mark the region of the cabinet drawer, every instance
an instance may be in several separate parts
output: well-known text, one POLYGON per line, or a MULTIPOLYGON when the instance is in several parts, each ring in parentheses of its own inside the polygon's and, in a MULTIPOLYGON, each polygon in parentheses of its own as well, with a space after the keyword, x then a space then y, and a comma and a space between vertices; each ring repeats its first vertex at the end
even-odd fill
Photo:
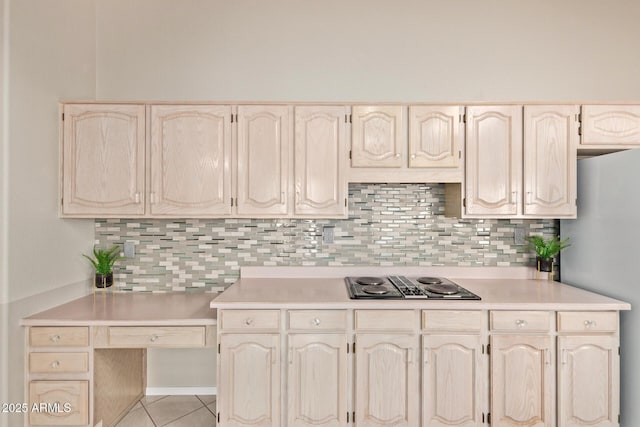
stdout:
POLYGON ((415 312, 412 310, 355 310, 355 329, 382 330, 409 330, 414 328, 415 322, 415 312))
POLYGON ((266 329, 278 329, 280 325, 279 318, 281 313, 277 310, 223 310, 221 313, 221 329, 247 329, 251 330, 266 329))
POLYGON ((558 312, 558 332, 615 332, 618 328, 618 317, 616 312, 558 312))
POLYGON ((551 322, 551 313, 544 311, 492 311, 490 315, 490 326, 491 330, 506 331, 549 331, 551 322))
POLYGON ((346 311, 342 310, 292 310, 288 312, 289 320, 289 329, 302 329, 325 330, 342 330, 346 329, 346 311))
POLYGON ((108 338, 109 346, 114 347, 139 348, 154 347, 204 347, 205 343, 205 328, 200 326, 157 326, 152 327, 110 327, 108 333, 108 338))
POLYGON ((462 311, 440 310, 422 310, 422 329, 431 330, 454 331, 480 331, 482 326, 482 311, 462 311))
POLYGON ((29 392, 30 408, 35 404, 47 404, 49 412, 30 412, 29 419, 31 425, 38 426, 68 426, 87 425, 89 422, 88 381, 32 381, 29 385, 29 392))
POLYGON ((33 352, 29 354, 29 371, 33 373, 83 373, 88 372, 88 353, 39 353, 33 352))
POLYGON ((89 345, 89 332, 87 327, 30 327, 30 345, 34 347, 42 346, 49 347, 81 347, 89 345))

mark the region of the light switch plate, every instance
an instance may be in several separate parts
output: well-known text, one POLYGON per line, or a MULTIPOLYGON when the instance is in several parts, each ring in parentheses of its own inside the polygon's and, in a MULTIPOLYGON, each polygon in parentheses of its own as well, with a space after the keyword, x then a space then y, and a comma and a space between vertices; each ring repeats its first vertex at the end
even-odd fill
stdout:
POLYGON ((525 237, 525 233, 524 229, 520 228, 515 228, 514 238, 516 246, 517 245, 522 245, 526 244, 525 237))
POLYGON ((135 243, 132 241, 125 241, 124 244, 124 254, 125 258, 133 258, 135 255, 135 243))
POLYGON ((323 229, 322 233, 323 239, 323 243, 328 244, 333 243, 334 241, 334 227, 330 226, 324 226, 323 229))

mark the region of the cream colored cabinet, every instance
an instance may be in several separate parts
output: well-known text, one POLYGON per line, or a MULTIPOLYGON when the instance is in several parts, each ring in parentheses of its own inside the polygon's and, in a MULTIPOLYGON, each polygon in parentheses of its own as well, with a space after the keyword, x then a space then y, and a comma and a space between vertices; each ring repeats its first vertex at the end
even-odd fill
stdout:
POLYGON ((352 132, 351 167, 399 168, 403 165, 406 154, 402 151, 406 144, 406 133, 403 116, 405 106, 354 106, 352 110, 352 132))
POLYGON ((211 216, 230 215, 231 208, 231 107, 222 105, 152 105, 151 110, 151 148, 150 152, 151 186, 149 197, 150 216, 211 216))
POLYGON ((504 335, 500 334, 490 336, 491 384, 491 425, 502 427, 522 426, 541 427, 551 427, 555 425, 555 375, 554 350, 551 336, 545 335, 530 335, 522 334, 504 335))
POLYGON ((238 106, 237 139, 238 144, 237 179, 237 213, 242 216, 285 216, 289 210, 290 181, 291 177, 290 166, 290 156, 292 148, 291 121, 290 107, 273 105, 238 106))
POLYGON ((461 121, 461 107, 455 106, 409 106, 409 156, 408 167, 413 168, 457 168, 461 167, 462 157, 463 133, 460 129, 461 121))
POLYGON ((476 218, 490 217, 499 218, 570 218, 576 216, 576 207, 578 112, 576 106, 524 106, 524 122, 522 106, 467 106, 466 121, 466 165, 464 193, 459 185, 447 184, 446 214, 450 216, 462 216, 476 218), (462 206, 457 202, 462 198, 462 206))
POLYGON ((576 202, 577 194, 577 174, 578 110, 577 106, 524 106, 524 142, 523 201, 522 212, 524 216, 575 217, 577 212, 576 202))
POLYGON ((249 425, 264 427, 275 427, 280 425, 280 406, 281 402, 280 387, 280 334, 222 334, 220 338, 220 364, 219 377, 221 393, 218 397, 218 409, 219 423, 220 427, 249 425))
POLYGON ((640 146, 640 106, 634 105, 584 105, 582 108, 582 138, 580 144, 581 148, 589 149, 626 148, 640 146))
POLYGON ((333 217, 347 217, 347 183, 345 170, 346 166, 346 139, 344 118, 346 113, 346 108, 341 106, 295 106, 295 195, 294 216, 333 217))
POLYGON ((417 345, 415 336, 406 334, 363 334, 356 334, 355 373, 355 422, 360 426, 378 426, 382 425, 405 426, 419 426, 419 377, 420 371, 417 361, 417 345))
POLYGON ((66 104, 63 106, 61 148, 61 216, 70 217, 134 217, 143 215, 145 206, 145 105, 87 104, 66 104))
POLYGON ((321 426, 332 427, 345 426, 347 422, 347 342, 345 334, 296 334, 288 334, 288 373, 287 377, 288 395, 287 425, 291 427, 302 427, 321 426))

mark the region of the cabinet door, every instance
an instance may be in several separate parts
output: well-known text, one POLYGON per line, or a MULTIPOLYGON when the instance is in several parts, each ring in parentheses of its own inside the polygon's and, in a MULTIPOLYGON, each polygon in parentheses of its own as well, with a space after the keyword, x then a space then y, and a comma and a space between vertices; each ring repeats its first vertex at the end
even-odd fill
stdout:
POLYGON ((558 393, 559 391, 558 425, 565 427, 581 427, 590 426, 607 427, 618 426, 619 402, 619 367, 618 342, 616 337, 610 336, 568 336, 558 338, 559 360, 558 393))
POLYGON ((345 170, 346 156, 346 148, 344 116, 347 108, 340 106, 298 106, 295 110, 295 215, 307 215, 329 217, 346 217, 347 213, 346 199, 347 185, 345 170))
POLYGON ((296 334, 289 335, 288 380, 288 426, 305 427, 319 426, 334 427, 346 425, 347 401, 347 342, 345 334, 296 334))
POLYGON ((466 215, 493 216, 499 215, 510 216, 520 214, 518 207, 521 195, 522 159, 522 106, 476 106, 478 107, 467 107, 466 139, 466 215))
POLYGON ((460 106, 409 106, 409 168, 460 168, 462 145, 460 127, 460 106))
POLYGON ((403 118, 403 106, 354 106, 352 110, 352 142, 351 167, 401 167, 404 163, 402 150, 406 140, 403 118))
POLYGON ((356 423, 360 426, 372 426, 391 425, 399 427, 419 425, 419 386, 418 382, 419 368, 416 362, 417 345, 415 336, 411 335, 391 334, 358 334, 356 338, 355 407, 355 415, 356 423))
POLYGON ((237 197, 237 212, 241 215, 253 215, 262 216, 285 215, 288 211, 290 164, 289 157, 290 153, 291 135, 289 106, 278 106, 256 105, 256 106, 238 106, 238 128, 237 197))
POLYGON ((219 408, 220 426, 244 426, 248 425, 264 427, 275 427, 280 425, 280 336, 276 334, 223 334, 220 339, 220 391, 218 399, 219 408))
POLYGON ((554 425, 555 403, 554 382, 555 374, 552 341, 550 336, 504 335, 495 335, 490 338, 491 350, 491 410, 492 426, 505 427, 509 426, 549 427, 554 425))
POLYGON ((626 105, 586 105, 582 107, 582 122, 583 128, 581 145, 586 147, 599 145, 610 146, 623 145, 640 145, 640 106, 626 105))
POLYGON ((62 215, 71 216, 103 217, 114 216, 139 216, 144 214, 144 188, 145 106, 138 105, 66 104, 64 108, 63 125, 62 174, 63 186, 62 215))
POLYGON ((31 381, 29 384, 29 407, 35 406, 45 405, 50 409, 41 412, 35 411, 31 411, 28 416, 30 425, 35 426, 86 426, 89 422, 89 381, 72 381, 58 380, 56 381, 31 381))
POLYGON ((452 426, 469 427, 482 425, 482 378, 483 374, 480 336, 474 335, 427 335, 423 338, 423 375, 422 379, 423 419, 422 427, 448 427, 452 426))
POLYGON ((576 217, 577 178, 578 106, 525 106, 524 111, 524 196, 523 215, 559 217, 576 217))
POLYGON ((153 105, 151 109, 151 177, 150 214, 156 216, 195 216, 228 215, 231 211, 231 178, 230 167, 231 157, 230 106, 197 106, 153 105))

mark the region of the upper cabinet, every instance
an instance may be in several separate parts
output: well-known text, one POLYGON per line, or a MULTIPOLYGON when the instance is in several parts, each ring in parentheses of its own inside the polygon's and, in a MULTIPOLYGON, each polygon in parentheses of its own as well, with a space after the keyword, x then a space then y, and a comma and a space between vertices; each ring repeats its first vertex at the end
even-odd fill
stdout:
POLYGON ((576 106, 528 106, 524 108, 524 119, 522 106, 467 106, 466 121, 466 169, 464 186, 447 185, 447 215, 470 217, 570 218, 576 216, 576 153, 578 137, 578 110, 576 106))
POLYGON ((582 133, 581 148, 589 149, 608 148, 626 148, 640 145, 640 106, 628 105, 584 105, 582 108, 582 133))
POLYGON ((295 106, 295 201, 294 216, 333 217, 347 217, 347 183, 345 173, 346 161, 346 135, 344 119, 346 112, 346 107, 340 106, 295 106))
POLYGON ((254 216, 275 215, 284 216, 289 212, 290 155, 292 146, 290 107, 284 106, 252 105, 254 106, 238 106, 237 156, 237 213, 242 216, 254 216))
POLYGON ((409 106, 409 168, 460 168, 463 142, 461 138, 463 134, 460 130, 461 116, 459 106, 409 106))
POLYGON ((403 150, 406 138, 403 117, 404 106, 354 106, 352 112, 352 134, 351 167, 400 168, 403 164, 403 150))
POLYGON ((145 180, 145 105, 130 105, 68 104, 63 107, 62 121, 61 198, 61 215, 79 217, 132 217, 144 215, 145 180))
POLYGON ((231 107, 222 105, 197 105, 187 106, 165 105, 155 106, 151 106, 151 148, 150 152, 151 186, 149 197, 151 216, 192 216, 229 215, 231 211, 231 123, 231 107))

